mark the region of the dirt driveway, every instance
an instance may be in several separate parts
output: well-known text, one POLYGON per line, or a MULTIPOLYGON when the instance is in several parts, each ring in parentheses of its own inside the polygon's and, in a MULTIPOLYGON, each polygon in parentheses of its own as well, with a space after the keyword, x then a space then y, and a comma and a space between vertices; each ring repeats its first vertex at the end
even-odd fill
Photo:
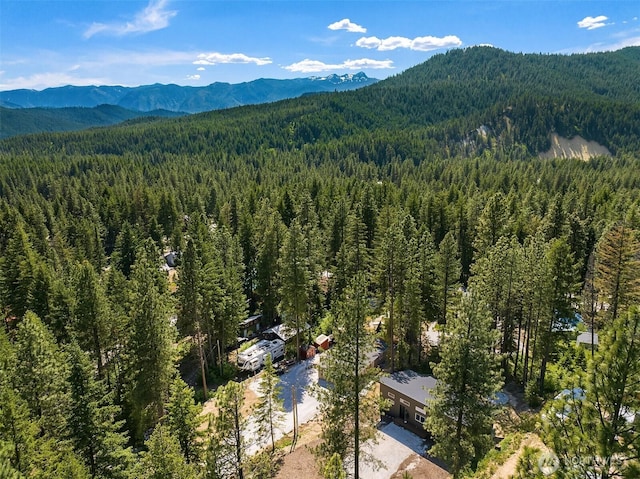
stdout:
MULTIPOLYGON (((298 441, 295 449, 292 453, 286 448, 282 466, 275 478, 280 479, 322 479, 317 461, 311 450, 320 443, 321 426, 317 415, 318 403, 316 398, 309 393, 309 386, 318 382, 317 370, 314 366, 313 361, 309 360, 294 366, 280 377, 286 415, 277 437, 290 437, 293 429, 292 413, 293 407, 291 399, 295 391, 300 430, 298 441)), ((380 427, 377 444, 365 444, 371 455, 379 459, 384 466, 380 469, 371 468, 371 462, 361 461, 361 477, 368 479, 385 479, 400 477, 403 471, 409 472, 414 478, 443 479, 450 476, 446 471, 424 457, 425 443, 421 438, 394 424, 390 423, 380 427)), ((244 412, 245 417, 251 415, 251 408, 257 401, 257 386, 260 375, 246 380, 244 412)), ((209 414, 215 412, 213 401, 207 401, 202 412, 203 422, 201 428, 206 428, 209 414)))

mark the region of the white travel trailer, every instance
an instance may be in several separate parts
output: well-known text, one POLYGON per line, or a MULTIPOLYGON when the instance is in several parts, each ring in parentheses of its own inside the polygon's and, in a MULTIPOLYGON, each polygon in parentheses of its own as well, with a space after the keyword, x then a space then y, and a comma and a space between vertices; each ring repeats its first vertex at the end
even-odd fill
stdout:
POLYGON ((269 340, 263 339, 258 342, 247 349, 238 354, 238 366, 241 370, 255 372, 259 370, 264 364, 268 354, 274 361, 284 356, 285 350, 285 342, 280 339, 275 339, 269 340))

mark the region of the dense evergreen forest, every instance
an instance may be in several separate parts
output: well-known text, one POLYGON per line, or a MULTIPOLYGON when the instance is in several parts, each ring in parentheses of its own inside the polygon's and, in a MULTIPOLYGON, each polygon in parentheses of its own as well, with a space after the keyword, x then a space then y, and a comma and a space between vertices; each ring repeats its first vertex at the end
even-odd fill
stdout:
MULTIPOLYGON (((270 325, 282 321, 300 330, 303 323, 336 336, 336 371, 363 351, 339 349, 339 344, 360 345, 367 317, 386 316, 381 338, 389 347, 385 365, 388 371, 410 368, 448 379, 458 389, 439 388, 428 424, 436 441, 435 451, 458 477, 476 468, 489 447, 491 409, 486 396, 507 382, 522 391, 528 402, 553 419, 556 393, 579 386, 587 391, 578 422, 564 421, 557 428, 539 426, 541 436, 562 461, 556 477, 632 477, 639 470, 640 436, 624 415, 640 409, 640 120, 640 48, 585 55, 518 55, 487 47, 449 51, 392 78, 357 91, 315 95, 276 103, 70 133, 21 136, 0 141, 0 303, 4 325, 0 340, 0 477, 196 478, 271 477, 270 449, 249 458, 238 436, 240 391, 232 358, 241 319, 259 312, 270 325), (589 160, 541 159, 552 133, 597 141, 614 154, 589 160), (601 339, 599 349, 579 349, 567 326, 578 314, 601 339), (215 394, 217 410, 205 434, 199 428, 198 403, 215 394), (439 348, 425 341, 425 327, 435 324, 445 338, 439 348), (178 266, 167 275, 163 254, 177 252, 178 266), (579 470, 573 457, 597 457, 579 470)), ((317 450, 327 478, 357 453, 360 435, 366 438, 364 410, 362 431, 347 419, 331 421, 344 429, 323 428, 324 446, 317 450)), ((332 375, 343 396, 325 394, 324 415, 344 413, 328 407, 352 393, 346 412, 374 407, 359 396, 371 378, 356 361, 353 375, 332 375)), ((265 380, 266 398, 274 390, 265 380)))
POLYGON ((94 108, 78 107, 72 107, 55 109, 45 108, 11 109, 0 106, 0 117, 2 121, 0 132, 0 139, 18 135, 45 131, 52 132, 58 132, 80 130, 98 126, 107 126, 129 121, 139 121, 155 117, 174 117, 179 116, 183 114, 162 110, 157 110, 149 112, 139 112, 125 109, 121 107, 109 105, 100 105, 94 108))

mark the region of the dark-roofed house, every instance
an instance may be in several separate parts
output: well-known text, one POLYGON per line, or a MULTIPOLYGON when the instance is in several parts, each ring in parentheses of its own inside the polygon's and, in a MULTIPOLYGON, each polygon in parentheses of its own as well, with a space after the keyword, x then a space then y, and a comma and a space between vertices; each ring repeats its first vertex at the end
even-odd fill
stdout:
POLYGON ((246 338, 251 339, 256 336, 261 332, 261 325, 262 315, 258 314, 249 317, 239 323, 239 328, 242 333, 242 336, 246 338))
POLYGON ((426 401, 431 398, 431 390, 436 386, 436 379, 431 376, 422 375, 410 370, 396 372, 380 379, 380 393, 382 398, 389 401, 390 406, 387 412, 394 420, 398 424, 424 437, 428 434, 423 427, 426 417, 426 401))

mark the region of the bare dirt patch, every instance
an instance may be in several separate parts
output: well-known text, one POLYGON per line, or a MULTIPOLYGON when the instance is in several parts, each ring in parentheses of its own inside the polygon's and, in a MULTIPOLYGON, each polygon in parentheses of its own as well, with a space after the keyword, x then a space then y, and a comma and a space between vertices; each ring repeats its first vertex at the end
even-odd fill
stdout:
POLYGON ((546 451, 548 449, 537 435, 530 433, 523 439, 517 451, 513 454, 495 471, 491 477, 491 479, 507 479, 513 476, 516 472, 518 462, 524 451, 525 445, 533 448, 537 448, 542 451, 546 451))
POLYGON ((289 446, 285 447, 286 454, 283 458, 283 465, 275 477, 277 479, 322 479, 315 456, 312 451, 320 442, 321 427, 319 422, 315 420, 306 424, 300 428, 299 437, 294 451, 289 453, 289 446))
MULTIPOLYGON (((250 382, 256 380, 260 376, 256 376, 245 381, 245 390, 244 403, 240 413, 244 417, 249 417, 253 409, 259 398, 252 388, 248 387, 250 382)), ((198 429, 201 430, 207 430, 210 415, 217 412, 214 399, 209 399, 203 404, 203 408, 200 415, 202 418, 202 422, 198 429)))
POLYGON ((570 139, 561 137, 555 133, 551 133, 551 146, 550 150, 540 155, 543 158, 575 158, 587 161, 591 158, 597 156, 611 156, 611 152, 604 146, 594 141, 588 141, 578 135, 570 139))
POLYGON ((403 474, 406 472, 414 478, 442 479, 446 479, 450 477, 450 475, 447 471, 425 458, 417 454, 412 454, 402 463, 398 469, 389 479, 402 479, 403 474))
POLYGON ((318 471, 318 466, 315 457, 312 452, 312 448, 319 444, 321 440, 318 439, 303 446, 298 446, 293 453, 287 454, 283 459, 283 464, 274 479, 322 479, 321 475, 318 471))
POLYGON ((169 289, 171 293, 175 293, 177 290, 177 272, 174 268, 170 268, 168 271, 168 277, 169 289))

